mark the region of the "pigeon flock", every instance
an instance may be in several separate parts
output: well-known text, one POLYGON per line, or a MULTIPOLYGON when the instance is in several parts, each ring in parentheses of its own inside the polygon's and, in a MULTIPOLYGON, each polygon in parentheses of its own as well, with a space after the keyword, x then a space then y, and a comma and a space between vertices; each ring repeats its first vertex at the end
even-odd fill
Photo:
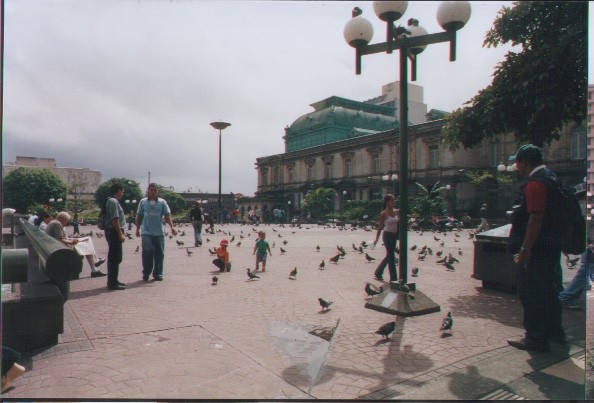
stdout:
MULTIPOLYGON (((341 261, 358 259, 357 267, 367 271, 372 278, 373 271, 369 269, 377 259, 383 259, 385 252, 383 247, 375 248, 373 241, 350 242, 352 251, 350 256, 342 245, 336 245, 336 250, 332 247, 316 244, 306 247, 302 245, 296 246, 291 238, 298 230, 314 228, 310 226, 291 226, 295 230, 279 232, 280 228, 288 228, 289 226, 281 224, 274 228, 270 226, 254 225, 251 229, 243 223, 232 230, 224 227, 208 232, 211 238, 203 237, 204 247, 187 247, 184 242, 193 243, 193 232, 190 227, 186 236, 185 231, 178 231, 174 244, 187 255, 188 261, 192 261, 197 256, 204 256, 207 250, 210 256, 216 256, 216 248, 223 237, 228 240, 232 263, 250 266, 255 263, 238 257, 238 248, 243 242, 253 244, 258 237, 259 227, 264 227, 269 234, 268 238, 272 249, 276 249, 276 242, 272 237, 282 240, 280 251, 270 262, 273 273, 277 268, 287 270, 289 279, 295 281, 293 286, 298 286, 302 281, 296 281, 299 273, 300 278, 319 271, 311 271, 316 268, 321 272, 328 270, 341 270, 341 261), (310 268, 296 266, 291 256, 307 256, 312 256, 315 262, 310 268), (211 249, 205 245, 212 242, 211 249)), ((463 256, 463 249, 456 245, 463 234, 463 230, 458 229, 450 231, 437 231, 430 237, 418 238, 432 241, 427 244, 409 244, 407 249, 414 253, 409 256, 409 269, 412 277, 422 279, 420 265, 423 269, 423 276, 430 276, 432 271, 444 270, 445 273, 456 273, 460 260, 453 255, 463 256)), ((339 231, 333 239, 344 240, 345 232, 359 230, 374 233, 376 229, 370 226, 351 227, 332 225, 327 225, 323 228, 339 231)), ((396 320, 383 325, 374 332, 387 342, 397 328, 396 320)), ((366 299, 380 295, 391 288, 365 282, 364 289, 366 299)), ((395 287, 411 304, 415 303, 415 288, 401 281, 395 287)), ((322 314, 331 311, 334 302, 328 299, 334 288, 327 288, 327 294, 317 298, 322 314)), ((442 335, 452 336, 453 321, 452 312, 448 312, 447 316, 442 319, 439 328, 442 335)), ((246 267, 247 281, 257 287, 258 282, 266 283, 268 271, 262 276, 255 273, 251 268, 246 267)), ((216 274, 211 277, 210 284, 220 290, 224 289, 227 280, 219 282, 220 278, 228 276, 216 274)), ((572 270, 579 262, 580 256, 571 258, 567 255, 566 266, 572 270)), ((125 236, 133 242, 140 239, 126 231, 125 236)), ((91 233, 79 235, 101 237, 101 232, 91 233)), ((137 245, 134 250, 134 254, 141 253, 141 246, 137 245)), ((473 231, 467 231, 469 239, 473 239, 475 235, 473 231)), ((174 251, 166 248, 166 256, 174 251)), ((417 230, 417 235, 422 236, 423 232, 417 230)), ((173 235, 167 234, 167 238, 174 239, 173 235)), ((343 305, 338 300, 337 309, 343 305)), ((251 251, 250 245, 243 250, 251 251)), ((183 226, 188 224, 177 224, 183 226)))

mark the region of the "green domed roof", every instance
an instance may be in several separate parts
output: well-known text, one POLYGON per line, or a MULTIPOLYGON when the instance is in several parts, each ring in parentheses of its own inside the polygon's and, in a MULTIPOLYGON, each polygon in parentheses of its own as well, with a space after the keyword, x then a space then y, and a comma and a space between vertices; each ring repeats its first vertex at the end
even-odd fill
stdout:
POLYGON ((286 133, 285 141, 287 151, 293 151, 317 145, 325 144, 346 139, 350 136, 355 128, 368 130, 374 132, 380 132, 393 129, 398 127, 398 121, 394 115, 394 111, 391 107, 354 101, 338 97, 332 97, 311 105, 315 110, 296 119, 291 125, 285 129, 286 133))

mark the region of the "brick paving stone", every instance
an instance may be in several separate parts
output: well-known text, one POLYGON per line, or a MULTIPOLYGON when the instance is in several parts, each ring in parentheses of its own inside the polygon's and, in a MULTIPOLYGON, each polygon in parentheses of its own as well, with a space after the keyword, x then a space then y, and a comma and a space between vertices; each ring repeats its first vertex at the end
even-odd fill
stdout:
MULTIPOLYGON (((140 255, 132 252, 139 242, 136 238, 125 242, 120 280, 128 284, 126 291, 108 292, 104 280, 85 277, 71 283, 71 298, 65 305, 65 328, 58 345, 32 355, 33 368, 17 380, 7 398, 43 398, 78 397, 75 392, 63 387, 68 368, 76 368, 86 390, 85 399, 123 397, 145 399, 157 398, 252 399, 292 398, 341 399, 375 396, 391 397, 399 395, 407 388, 422 388, 424 383, 498 354, 507 344, 505 339, 522 334, 521 306, 515 295, 480 288, 480 282, 471 278, 473 256, 472 243, 464 232, 459 243, 446 243, 445 252, 456 253, 458 245, 466 250, 457 271, 450 273, 439 269, 432 259, 420 263, 410 254, 410 264, 421 267, 421 274, 415 281, 420 289, 441 306, 441 312, 417 317, 396 318, 398 328, 387 343, 372 332, 395 317, 365 308, 364 282, 378 283, 371 278, 375 265, 365 263, 361 255, 349 252, 348 245, 370 239, 374 235, 361 230, 347 232, 311 225, 309 231, 265 225, 269 240, 276 243, 267 270, 258 281, 248 282, 244 268, 254 266, 250 247, 230 245, 234 271, 220 275, 217 287, 210 286, 210 277, 216 273, 206 248, 195 248, 191 258, 170 239, 166 239, 165 281, 145 283, 141 282, 140 255), (333 327, 339 323, 325 356, 319 356, 317 365, 311 356, 316 350, 306 343, 299 348, 280 350, 270 328, 283 324, 290 334, 294 326, 307 331, 317 327, 333 327), (323 271, 316 269, 319 262, 334 255, 337 243, 347 247, 347 256, 323 271), (441 338, 438 328, 447 311, 453 311, 455 322, 452 337, 441 338), (278 230, 288 242, 286 255, 277 254, 280 242, 272 228, 278 230), (328 312, 320 313, 318 296, 335 301, 328 312), (288 272, 294 265, 301 269, 296 281, 287 280, 288 272), (316 244, 322 246, 319 254, 313 251, 316 244)), ((222 228, 238 237, 242 230, 246 246, 255 239, 250 226, 230 225, 222 228)), ((410 243, 431 244, 433 234, 410 233, 410 243)), ((105 240, 96 240, 95 245, 99 256, 106 256, 105 240)), ((205 246, 217 245, 223 235, 217 232, 205 246)), ((383 247, 368 252, 377 258, 383 255, 383 247)))

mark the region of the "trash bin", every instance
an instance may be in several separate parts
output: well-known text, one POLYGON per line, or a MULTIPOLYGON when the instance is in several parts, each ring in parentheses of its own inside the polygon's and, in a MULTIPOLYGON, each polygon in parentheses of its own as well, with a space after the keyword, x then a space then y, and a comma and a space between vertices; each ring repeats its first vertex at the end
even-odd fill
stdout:
POLYGON ((506 291, 515 292, 517 284, 516 273, 516 265, 513 261, 513 255, 508 252, 508 241, 511 228, 511 223, 497 228, 477 234, 474 243, 475 248, 474 253, 473 276, 476 280, 481 280, 484 288, 498 289, 506 291))

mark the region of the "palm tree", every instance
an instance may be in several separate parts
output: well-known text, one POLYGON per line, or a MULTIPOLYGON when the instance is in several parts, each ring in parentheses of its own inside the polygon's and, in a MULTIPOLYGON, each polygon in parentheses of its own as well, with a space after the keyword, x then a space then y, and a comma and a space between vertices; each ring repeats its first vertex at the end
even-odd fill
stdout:
POLYGON ((414 183, 417 187, 417 193, 412 197, 411 204, 411 212, 416 215, 420 219, 427 220, 431 220, 434 215, 441 215, 445 214, 445 201, 441 193, 447 188, 445 186, 439 187, 439 180, 434 185, 428 188, 417 182, 414 183))

